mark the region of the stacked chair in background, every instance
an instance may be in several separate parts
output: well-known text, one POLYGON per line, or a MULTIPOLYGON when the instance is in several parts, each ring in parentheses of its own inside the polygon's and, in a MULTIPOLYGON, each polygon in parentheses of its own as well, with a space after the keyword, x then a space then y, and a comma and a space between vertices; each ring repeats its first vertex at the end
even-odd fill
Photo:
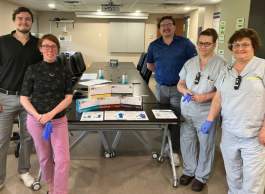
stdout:
POLYGON ((78 82, 83 73, 86 69, 86 66, 82 55, 81 52, 75 52, 74 54, 70 56, 64 53, 60 53, 62 54, 58 55, 57 60, 61 63, 67 65, 67 66, 72 74, 72 80, 73 86, 78 82))
POLYGON ((151 75, 152 75, 152 71, 150 71, 147 67, 147 53, 142 53, 140 56, 140 58, 137 65, 137 69, 142 77, 148 85, 151 75))

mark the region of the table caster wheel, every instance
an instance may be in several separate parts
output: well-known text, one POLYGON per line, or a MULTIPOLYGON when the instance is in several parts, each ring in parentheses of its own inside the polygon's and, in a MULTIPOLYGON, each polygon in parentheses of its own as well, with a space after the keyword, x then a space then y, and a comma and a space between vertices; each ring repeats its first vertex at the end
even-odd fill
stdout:
POLYGON ((37 181, 33 183, 31 187, 31 188, 33 191, 37 191, 41 189, 41 185, 39 181, 37 181))
POLYGON ((154 159, 158 159, 159 155, 157 152, 153 152, 152 155, 153 160, 154 159))
POLYGON ((107 152, 104 153, 105 157, 106 158, 111 158, 111 153, 107 152))
POLYGON ((164 157, 163 156, 159 156, 157 161, 161 163, 165 162, 164 161, 164 157))

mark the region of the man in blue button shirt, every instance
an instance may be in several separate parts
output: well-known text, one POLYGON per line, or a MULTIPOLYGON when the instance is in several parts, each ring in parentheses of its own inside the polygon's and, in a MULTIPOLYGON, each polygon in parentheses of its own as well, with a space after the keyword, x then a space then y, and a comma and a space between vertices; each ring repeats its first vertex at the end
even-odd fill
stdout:
MULTIPOLYGON (((158 23, 158 28, 161 34, 161 37, 152 42, 149 46, 147 56, 147 68, 155 73, 155 78, 157 83, 156 88, 156 96, 159 102, 163 104, 169 104, 178 110, 180 108, 180 104, 181 94, 177 90, 176 86, 179 80, 179 73, 183 66, 185 62, 196 55, 197 55, 196 49, 191 41, 183 37, 174 35, 176 28, 174 19, 170 16, 163 16, 158 23)), ((179 131, 176 127, 170 126, 172 141, 173 149, 175 153, 179 149, 179 131)), ((178 160, 178 156, 174 161, 178 160)))

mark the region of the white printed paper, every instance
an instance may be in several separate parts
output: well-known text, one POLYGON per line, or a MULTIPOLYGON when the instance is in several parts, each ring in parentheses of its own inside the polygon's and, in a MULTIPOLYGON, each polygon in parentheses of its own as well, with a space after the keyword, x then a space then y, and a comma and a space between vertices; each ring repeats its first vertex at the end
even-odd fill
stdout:
POLYGON ((91 80, 83 82, 79 82, 80 85, 89 86, 97 85, 102 84, 109 83, 112 81, 101 79, 94 79, 96 80, 91 80))
POLYGON ((84 81, 93 80, 97 79, 97 73, 83 73, 83 74, 80 79, 80 81, 84 81))
POLYGON ((104 116, 105 114, 104 120, 139 120, 137 121, 142 120, 149 120, 147 114, 146 115, 145 111, 105 111, 105 112, 104 116))
POLYGON ((160 109, 162 110, 157 109, 153 109, 152 111, 156 119, 177 119, 177 117, 173 111, 169 109, 160 109))
POLYGON ((103 112, 101 111, 93 111, 89 112, 84 112, 83 111, 82 116, 80 121, 103 121, 103 112))

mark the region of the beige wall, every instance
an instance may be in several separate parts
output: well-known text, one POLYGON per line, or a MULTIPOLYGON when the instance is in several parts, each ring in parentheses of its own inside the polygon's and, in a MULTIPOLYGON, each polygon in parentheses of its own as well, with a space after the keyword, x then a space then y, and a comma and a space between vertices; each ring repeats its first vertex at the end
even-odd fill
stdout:
MULTIPOLYGON (((56 17, 70 19, 75 19, 74 28, 73 28, 71 23, 66 25, 67 32, 72 38, 71 44, 68 45, 69 50, 78 51, 83 53, 86 63, 89 66, 93 62, 107 61, 111 58, 117 59, 120 61, 129 61, 137 64, 140 53, 109 53, 108 48, 109 24, 110 20, 77 18, 75 17, 74 13, 64 12, 36 12, 37 20, 36 18, 31 32, 38 32, 42 34, 49 33, 53 33, 56 35, 64 34, 64 25, 60 24, 57 28, 55 22, 48 21, 56 17)), ((190 33, 188 36, 195 44, 197 40, 198 27, 203 25, 203 28, 211 26, 212 13, 216 10, 216 6, 207 6, 207 7, 192 11, 189 15, 191 19, 190 26, 190 33)), ((0 16, 1 20, 0 27, 0 34, 8 33, 14 29, 13 23, 11 17, 13 10, 18 6, 5 2, 4 0, 0 0, 0 16)), ((152 14, 145 22, 145 51, 146 51, 150 43, 157 38, 157 20, 163 16, 162 14, 152 14)), ((183 17, 183 15, 177 15, 177 14, 172 17, 183 17)))
MULTIPOLYGON (((15 29, 14 26, 12 19, 12 15, 14 10, 19 6, 14 4, 8 3, 4 0, 0 0, 0 35, 3 35, 9 33, 13 30, 15 29)), ((35 20, 32 27, 32 32, 35 33, 37 32, 37 19, 35 19, 35 20)), ((33 13, 35 14, 34 11, 33 13)))
POLYGON ((190 18, 190 28, 189 32, 188 37, 194 44, 196 44, 198 32, 199 18, 198 20, 199 16, 199 9, 198 11, 197 9, 193 11, 189 14, 190 18))
POLYGON ((220 4, 216 4, 218 5, 213 5, 201 7, 197 9, 192 11, 189 14, 185 15, 190 17, 190 30, 188 36, 189 39, 195 44, 196 44, 198 36, 198 28, 201 27, 203 28, 201 29, 212 28, 213 26, 213 13, 219 11, 220 11, 220 4))
MULTIPOLYGON (((62 17, 68 19, 75 19, 74 29, 71 24, 67 24, 67 28, 68 34, 72 35, 72 43, 70 49, 74 51, 79 51, 83 53, 86 63, 88 66, 95 62, 109 61, 110 58, 114 58, 120 61, 129 61, 137 64, 140 54, 138 53, 110 53, 108 50, 109 24, 110 20, 104 19, 92 19, 76 18, 73 13, 46 12, 38 12, 39 26, 39 31, 41 34, 50 33, 50 28, 52 33, 59 35, 63 33, 63 25, 56 26, 55 22, 49 22, 49 20, 58 17, 62 17)), ((145 49, 146 51, 150 42, 156 39, 157 31, 157 19, 163 16, 155 13, 155 15, 150 15, 149 19, 144 23, 146 23, 145 30, 145 49)), ((182 17, 177 15, 173 15, 173 17, 182 17)))
POLYGON ((219 12, 220 10, 220 4, 216 4, 218 5, 206 6, 205 8, 203 22, 203 29, 210 28, 214 27, 213 26, 213 15, 215 12, 219 12))
POLYGON ((227 62, 231 62, 232 58, 231 53, 227 47, 227 43, 231 35, 235 32, 236 28, 236 19, 239 17, 244 17, 245 19, 245 27, 249 26, 248 25, 248 19, 250 7, 250 1, 252 0, 232 0, 234 1, 228 0, 223 0, 221 3, 221 21, 225 21, 225 38, 224 43, 219 43, 219 45, 218 49, 220 49, 224 50, 224 56, 227 61, 227 62))
POLYGON ((6 34, 12 32, 10 31, 14 30, 14 26, 12 20, 12 15, 14 8, 15 10, 17 6, 9 3, 7 3, 3 0, 0 0, 0 21, 1 19, 0 26, 0 35, 6 34))

